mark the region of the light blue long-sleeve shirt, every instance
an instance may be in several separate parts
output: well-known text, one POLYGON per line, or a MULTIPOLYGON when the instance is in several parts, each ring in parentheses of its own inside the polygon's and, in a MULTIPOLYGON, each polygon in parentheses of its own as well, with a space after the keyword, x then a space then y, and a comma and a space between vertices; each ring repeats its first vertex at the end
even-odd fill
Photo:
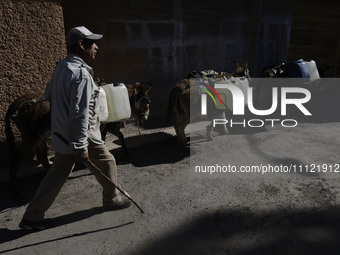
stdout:
POLYGON ((58 61, 52 76, 50 83, 46 87, 44 97, 51 102, 51 119, 52 141, 52 148, 57 152, 63 154, 83 153, 87 152, 88 138, 95 143, 100 144, 104 143, 101 138, 100 129, 100 124, 98 114, 98 99, 99 93, 97 85, 95 84, 91 75, 92 68, 85 63, 79 56, 70 53, 65 59, 58 61), (69 143, 68 146, 55 135, 54 132, 60 133, 69 143))

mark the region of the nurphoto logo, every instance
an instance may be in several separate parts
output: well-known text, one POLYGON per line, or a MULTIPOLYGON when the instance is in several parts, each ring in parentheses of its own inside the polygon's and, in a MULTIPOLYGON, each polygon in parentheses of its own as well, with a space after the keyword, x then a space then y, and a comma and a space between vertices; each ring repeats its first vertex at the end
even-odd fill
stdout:
MULTIPOLYGON (((270 86, 264 89, 271 90, 271 105, 265 109, 257 109, 254 105, 254 88, 250 87, 247 79, 235 78, 233 84, 228 81, 221 81, 214 84, 214 87, 204 82, 199 82, 201 91, 205 91, 201 95, 201 115, 208 115, 208 94, 214 103, 217 110, 231 110, 233 115, 244 116, 245 114, 245 106, 247 106, 250 113, 256 116, 264 116, 269 117, 264 119, 262 118, 245 119, 236 122, 232 119, 221 118, 219 119, 213 119, 213 126, 219 125, 223 125, 228 123, 232 126, 238 125, 252 127, 263 127, 267 121, 273 128, 276 122, 285 127, 297 127, 298 121, 294 119, 279 118, 270 118, 270 115, 277 111, 279 106, 280 112, 279 116, 283 117, 287 117, 287 105, 293 105, 305 116, 312 116, 311 112, 303 105, 307 103, 311 100, 311 93, 308 89, 299 87, 278 87, 270 86)), ((260 93, 259 91, 255 91, 255 93, 260 93)))

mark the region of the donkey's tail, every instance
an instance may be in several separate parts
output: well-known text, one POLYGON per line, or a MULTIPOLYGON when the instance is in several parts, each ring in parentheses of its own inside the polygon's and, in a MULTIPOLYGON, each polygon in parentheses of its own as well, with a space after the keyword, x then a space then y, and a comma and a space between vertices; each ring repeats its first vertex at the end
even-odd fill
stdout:
POLYGON ((167 125, 169 125, 171 117, 172 117, 172 113, 175 106, 176 100, 176 95, 178 92, 178 88, 177 86, 173 88, 170 93, 168 103, 166 115, 166 121, 167 125))
POLYGON ((11 120, 13 117, 13 109, 12 105, 11 105, 8 110, 5 117, 5 127, 6 143, 8 147, 9 151, 9 155, 10 159, 15 158, 16 153, 17 155, 17 150, 15 142, 15 138, 11 127, 11 120))

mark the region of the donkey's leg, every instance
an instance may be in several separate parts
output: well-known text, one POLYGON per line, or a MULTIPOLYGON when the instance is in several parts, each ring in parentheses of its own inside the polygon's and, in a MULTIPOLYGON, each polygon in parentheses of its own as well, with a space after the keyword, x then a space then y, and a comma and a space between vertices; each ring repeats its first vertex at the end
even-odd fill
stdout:
MULTIPOLYGON (((208 126, 207 127, 207 131, 206 135, 207 139, 211 141, 212 140, 213 140, 212 132, 214 128, 213 123, 213 121, 210 122, 212 123, 208 126)), ((229 132, 225 124, 220 125, 218 126, 222 126, 218 128, 218 131, 220 135, 227 135, 229 132)))
POLYGON ((212 123, 208 126, 207 127, 206 137, 209 141, 213 140, 212 134, 213 128, 214 130, 213 121, 210 122, 212 123))
POLYGON ((48 137, 49 136, 44 136, 39 142, 37 146, 37 161, 42 164, 44 168, 48 170, 50 167, 51 166, 49 162, 47 154, 49 150, 47 143, 48 137))
MULTIPOLYGON (((227 135, 229 132, 227 127, 226 124, 220 124, 222 125, 217 125, 216 129, 219 133, 221 135, 227 135)), ((221 112, 220 115, 219 113, 217 118, 224 119, 226 119, 226 114, 225 112, 221 112)))
POLYGON ((17 189, 17 172, 20 166, 23 162, 25 158, 26 158, 30 155, 32 155, 32 152, 37 143, 38 137, 34 135, 30 134, 22 134, 22 142, 20 148, 19 148, 15 151, 11 151, 10 162, 10 167, 9 171, 10 179, 10 190, 14 198, 14 199, 18 199, 20 195, 17 189))
MULTIPOLYGON (((218 124, 216 127, 216 129, 219 133, 221 135, 225 135, 229 133, 228 129, 227 128, 226 124, 218 124)), ((212 133, 212 132, 214 128, 213 119, 208 127, 207 125, 207 131, 206 136, 208 140, 213 140, 212 133)), ((225 113, 223 111, 215 116, 215 118, 220 119, 225 119, 226 117, 225 113)))
POLYGON ((180 123, 176 123, 174 126, 176 132, 177 138, 177 142, 179 146, 184 147, 186 146, 187 142, 187 141, 184 130, 185 130, 185 125, 184 125, 180 123))
POLYGON ((186 112, 182 110, 176 109, 176 119, 174 125, 177 137, 177 142, 179 146, 184 147, 185 147, 187 143, 187 139, 185 133, 185 129, 188 124, 189 124, 190 120, 190 115, 188 114, 186 114, 186 112))
MULTIPOLYGON (((9 176, 10 180, 9 181, 9 186, 10 192, 12 195, 14 199, 18 198, 18 194, 16 182, 17 171, 19 167, 22 162, 21 158, 23 157, 19 156, 19 153, 15 153, 15 154, 10 156, 10 160, 9 165, 10 163, 9 170, 9 176)), ((13 153, 12 151, 11 153, 13 153)))
POLYGON ((106 125, 104 130, 102 130, 102 135, 105 131, 105 136, 107 132, 109 132, 113 134, 118 137, 119 140, 121 144, 124 154, 128 154, 128 151, 123 134, 120 130, 122 123, 123 122, 112 122, 104 124, 106 125))
POLYGON ((125 155, 129 154, 125 141, 123 133, 119 130, 115 135, 118 137, 122 147, 124 154, 127 154, 125 155))

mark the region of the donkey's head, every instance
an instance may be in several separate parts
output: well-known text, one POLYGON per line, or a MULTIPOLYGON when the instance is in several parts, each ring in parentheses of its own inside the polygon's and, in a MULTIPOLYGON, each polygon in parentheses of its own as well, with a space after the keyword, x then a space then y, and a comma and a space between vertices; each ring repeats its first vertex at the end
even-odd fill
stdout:
POLYGON ((128 84, 127 87, 129 95, 132 116, 135 120, 140 121, 143 125, 148 118, 148 117, 150 109, 150 104, 151 100, 149 95, 148 93, 153 85, 151 83, 141 84, 140 82, 136 82, 134 85, 128 84))
POLYGON ((235 59, 234 61, 236 68, 234 72, 233 71, 232 76, 237 77, 244 77, 248 79, 249 81, 250 77, 248 63, 246 59, 243 62, 243 66, 240 66, 238 62, 235 59))
POLYGON ((267 77, 271 78, 276 77, 284 77, 286 75, 285 72, 285 64, 283 63, 279 63, 272 67, 268 69, 267 69, 263 72, 262 77, 267 77))

